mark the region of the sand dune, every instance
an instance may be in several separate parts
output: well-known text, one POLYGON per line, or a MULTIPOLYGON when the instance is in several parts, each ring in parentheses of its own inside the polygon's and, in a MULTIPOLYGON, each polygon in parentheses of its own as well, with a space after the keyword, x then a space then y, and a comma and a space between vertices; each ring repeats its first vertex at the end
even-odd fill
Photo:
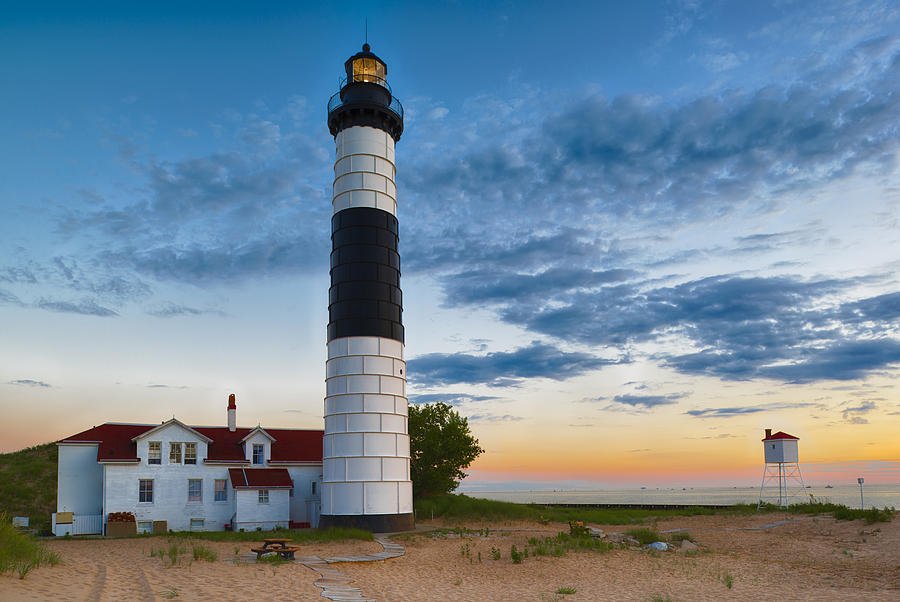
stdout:
MULTIPOLYGON (((658 530, 687 529, 700 546, 699 551, 651 553, 638 549, 616 549, 606 553, 570 552, 565 557, 529 557, 521 564, 512 564, 508 554, 513 543, 522 549, 529 537, 552 535, 567 529, 567 525, 526 523, 468 524, 469 529, 490 528, 488 536, 431 536, 420 533, 393 538, 407 548, 405 556, 385 561, 329 565, 349 577, 365 597, 383 601, 456 600, 666 600, 755 600, 763 596, 791 600, 897 600, 900 594, 900 521, 873 525, 822 518, 767 515, 746 517, 703 516, 679 518, 658 522, 658 530), (565 595, 556 593, 560 587, 573 587, 577 593, 565 595), (491 559, 492 547, 501 551, 501 560, 491 559), (770 529, 764 526, 786 520, 770 529)), ((322 600, 320 589, 313 583, 322 576, 299 562, 276 567, 247 562, 250 543, 201 542, 219 553, 216 562, 191 561, 188 553, 174 566, 150 553, 168 545, 166 538, 146 539, 49 541, 48 545, 62 556, 62 565, 34 570, 23 581, 12 575, 0 576, 0 600, 246 600, 256 598, 295 600, 322 600)), ((371 554, 382 550, 375 541, 305 545, 300 555, 326 557, 371 554)), ((626 527, 600 525, 607 532, 624 531, 626 527)), ((442 524, 426 522, 420 528, 442 524)))

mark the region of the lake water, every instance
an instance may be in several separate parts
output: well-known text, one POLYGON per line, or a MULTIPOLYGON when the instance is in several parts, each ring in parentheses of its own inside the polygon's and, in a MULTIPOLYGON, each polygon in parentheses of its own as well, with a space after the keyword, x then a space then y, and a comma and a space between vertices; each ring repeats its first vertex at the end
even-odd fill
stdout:
MULTIPOLYGON (((728 505, 738 503, 757 503, 760 491, 758 487, 702 488, 659 488, 611 490, 543 490, 521 491, 462 491, 466 496, 519 503, 561 504, 705 504, 728 505)), ((839 485, 832 488, 814 487, 802 490, 805 497, 794 497, 792 501, 808 501, 811 493, 817 500, 841 504, 856 508, 860 506, 860 487, 839 485)), ((882 485, 864 485, 864 496, 865 508, 891 506, 900 509, 900 484, 882 485)))

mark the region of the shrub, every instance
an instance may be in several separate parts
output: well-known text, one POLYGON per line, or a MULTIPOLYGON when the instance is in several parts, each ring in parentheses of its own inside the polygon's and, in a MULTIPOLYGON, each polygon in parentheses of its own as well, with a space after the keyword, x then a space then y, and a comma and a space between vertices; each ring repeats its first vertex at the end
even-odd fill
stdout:
POLYGON ((516 545, 512 545, 510 553, 510 558, 514 564, 521 564, 524 559, 524 554, 517 549, 516 545))
POLYGON ((642 545, 646 545, 660 540, 660 535, 655 529, 649 528, 635 528, 627 531, 626 533, 638 541, 642 545))
POLYGON ((491 558, 496 561, 501 559, 501 553, 499 549, 495 547, 491 547, 491 558))
POLYGON ((577 537, 581 537, 590 536, 590 529, 586 527, 583 521, 570 521, 569 524, 570 531, 570 535, 577 537))
POLYGON ((43 565, 57 565, 60 561, 58 554, 49 550, 43 545, 32 537, 16 530, 6 514, 0 512, 0 573, 16 572, 21 580, 33 569, 43 565))
POLYGON ((577 593, 577 592, 576 588, 572 587, 561 587, 556 590, 557 595, 558 594, 565 595, 573 594, 577 593))

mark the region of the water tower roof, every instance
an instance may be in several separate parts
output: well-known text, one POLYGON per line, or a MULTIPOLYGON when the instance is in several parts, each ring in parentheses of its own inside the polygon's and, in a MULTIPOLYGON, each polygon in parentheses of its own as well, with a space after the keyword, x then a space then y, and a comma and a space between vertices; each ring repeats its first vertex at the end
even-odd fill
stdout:
POLYGON ((770 435, 763 439, 762 441, 775 440, 786 439, 795 440, 799 440, 799 438, 781 431, 770 435))

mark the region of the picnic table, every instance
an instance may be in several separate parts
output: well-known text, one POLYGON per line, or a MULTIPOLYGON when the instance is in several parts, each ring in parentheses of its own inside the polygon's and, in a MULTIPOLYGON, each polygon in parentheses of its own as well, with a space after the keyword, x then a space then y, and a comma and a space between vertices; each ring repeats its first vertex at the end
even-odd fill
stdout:
POLYGON ((264 538, 262 546, 250 549, 257 554, 257 560, 267 554, 277 554, 286 559, 294 559, 294 553, 300 549, 298 546, 292 546, 288 545, 292 540, 288 538, 264 538))

